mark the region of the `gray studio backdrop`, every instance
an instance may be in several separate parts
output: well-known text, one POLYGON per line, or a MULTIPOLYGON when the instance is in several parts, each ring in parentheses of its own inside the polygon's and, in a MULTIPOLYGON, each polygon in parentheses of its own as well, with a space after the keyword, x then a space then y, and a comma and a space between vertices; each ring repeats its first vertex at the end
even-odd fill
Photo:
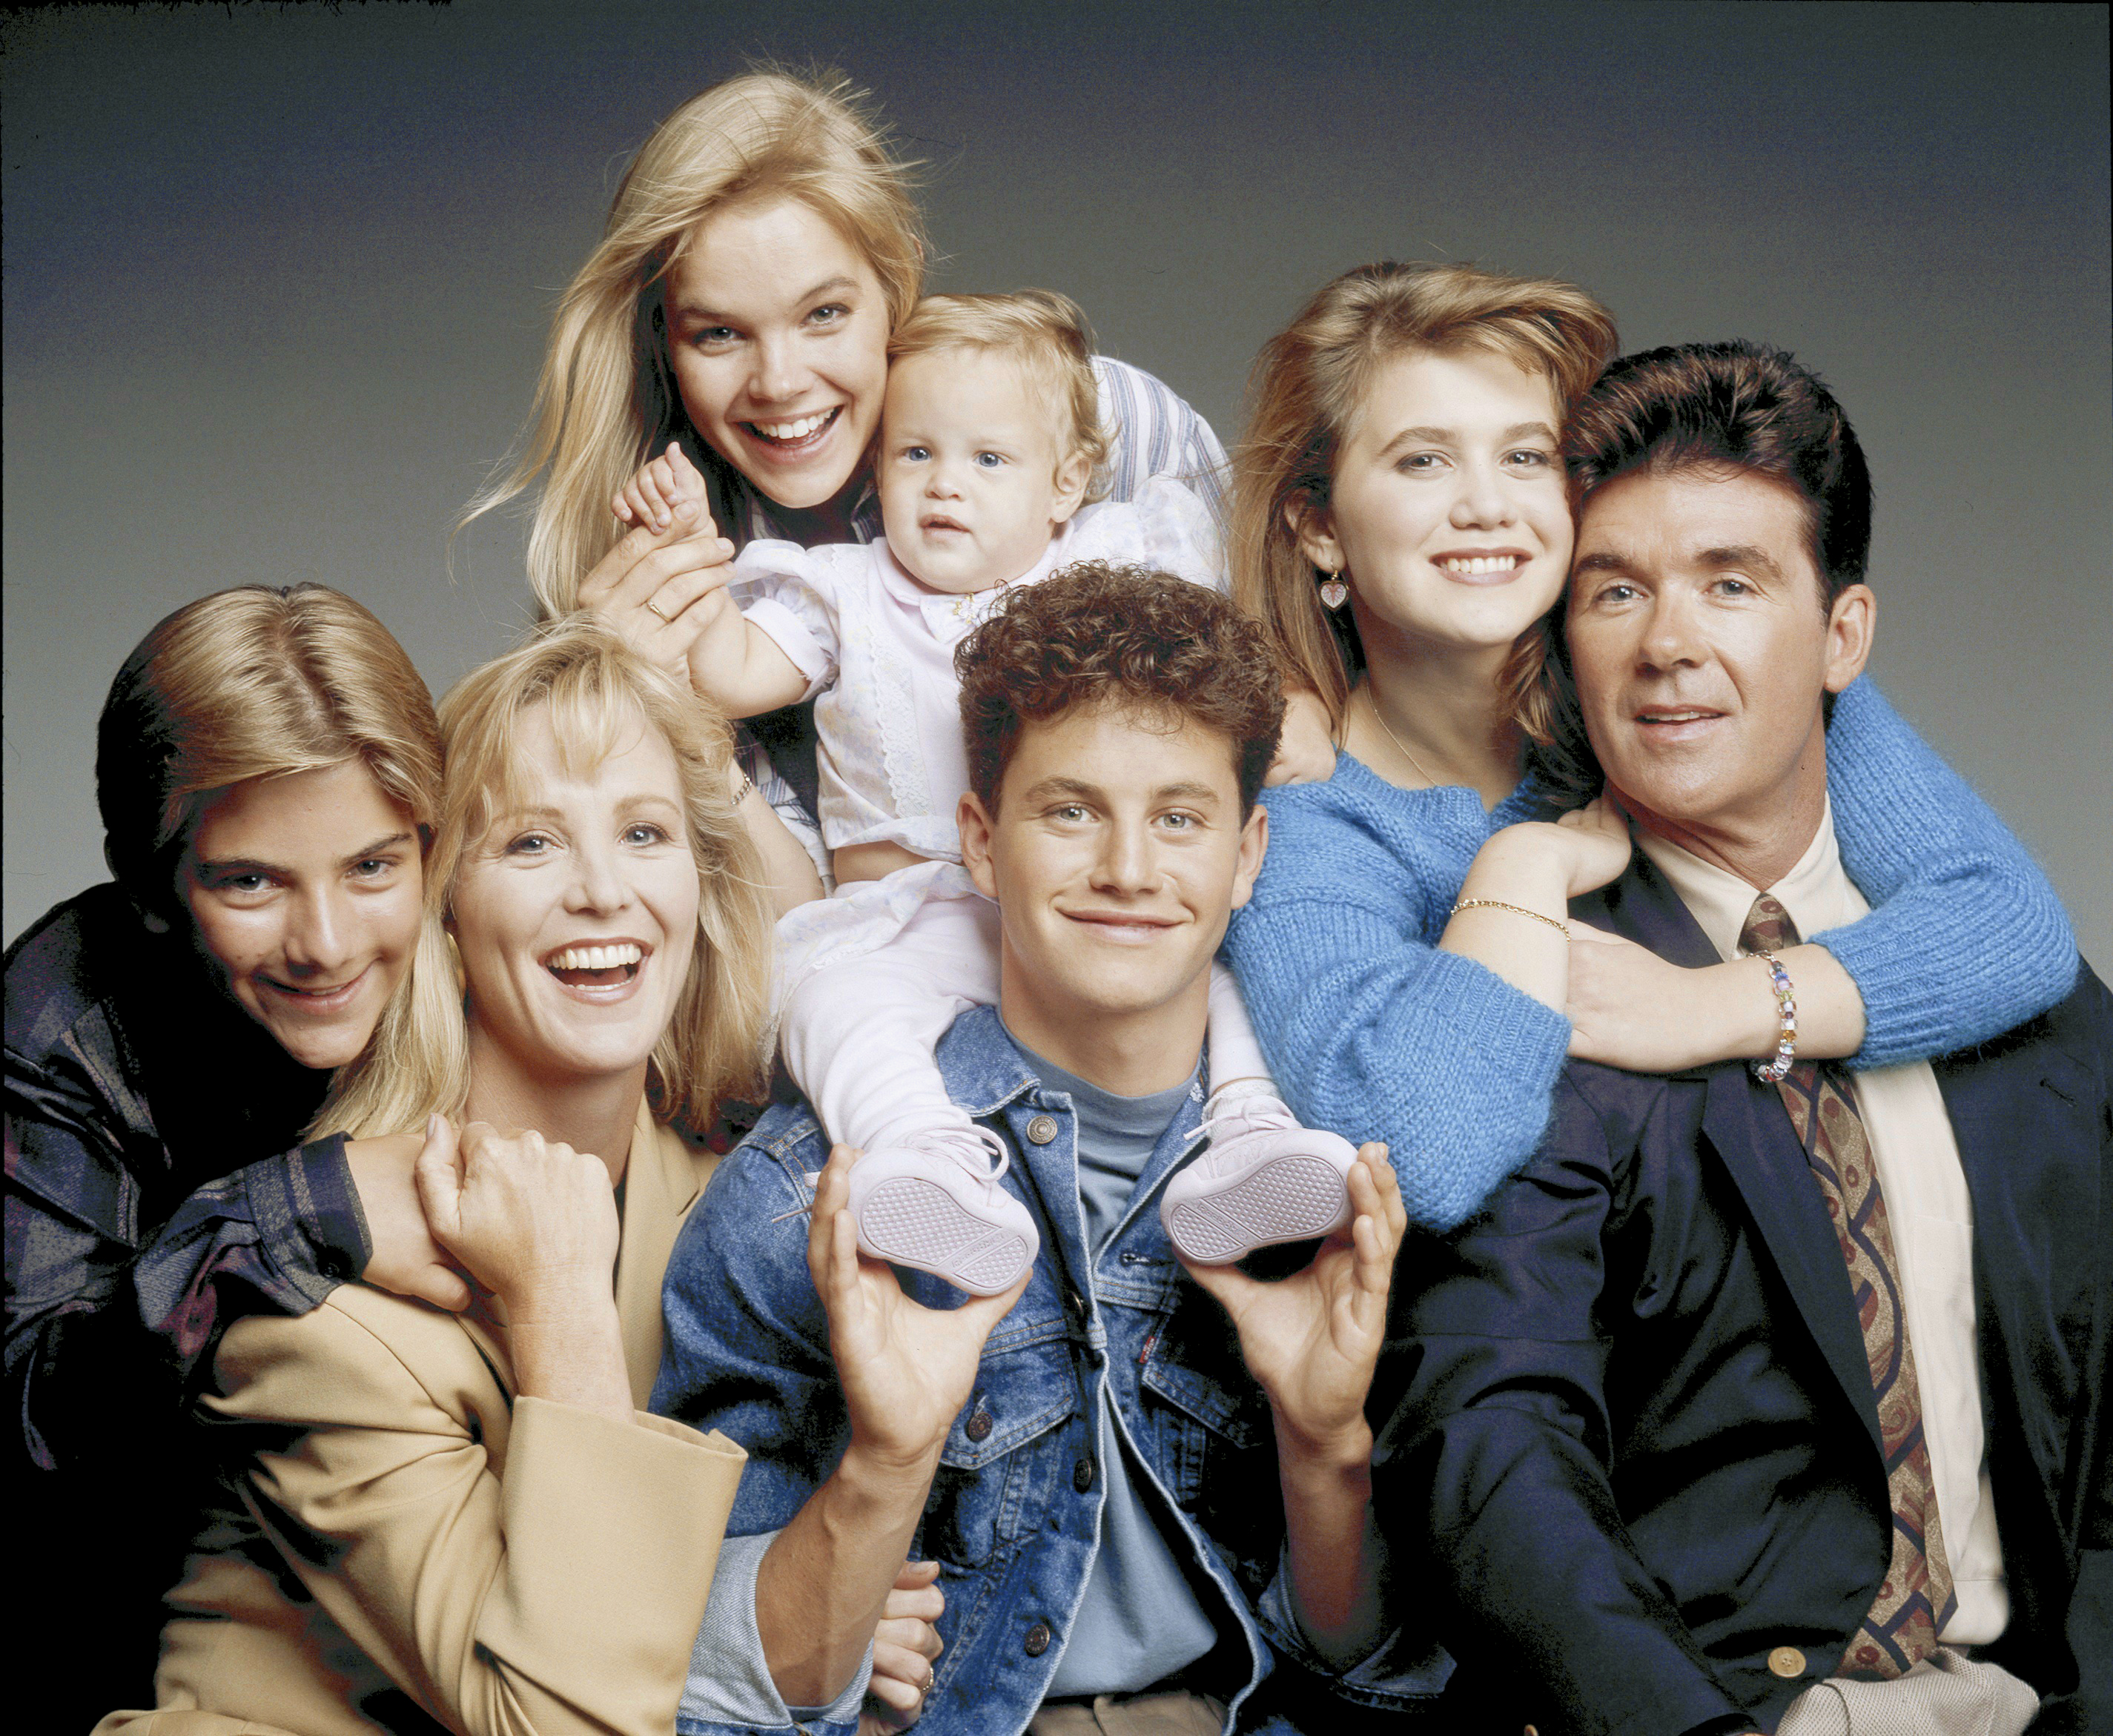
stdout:
MULTIPOLYGON (((2100 966, 2113 962, 2113 774, 2106 14, 2100 7, 1593 5, 844 7, 737 4, 541 6, 84 8, 12 14, 5 27, 5 932, 103 875, 91 788, 94 719, 109 677, 143 630, 181 601, 239 581, 323 581, 363 599, 403 638, 436 691, 505 644, 525 619, 518 517, 477 528, 444 558, 452 518, 518 431, 554 295, 591 244, 623 162, 660 116, 753 54, 836 63, 871 87, 927 172, 938 288, 1059 287, 1088 309, 1107 350, 1157 371, 1232 436, 1248 361, 1315 284, 1368 257, 1462 258, 1579 280, 1613 306, 1629 347, 1739 335, 1784 344, 1824 371, 1859 424, 1878 481, 1877 676, 1893 700, 2003 813, 2049 868, 2100 966)), ((1931 935, 1934 960, 1974 937, 1931 935)))

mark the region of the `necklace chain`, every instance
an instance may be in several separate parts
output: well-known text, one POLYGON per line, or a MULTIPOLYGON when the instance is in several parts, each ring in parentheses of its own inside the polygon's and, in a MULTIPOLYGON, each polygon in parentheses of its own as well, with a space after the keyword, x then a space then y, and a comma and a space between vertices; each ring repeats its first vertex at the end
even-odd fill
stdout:
POLYGON ((1426 781, 1426 784, 1434 788, 1439 787, 1439 781, 1428 772, 1410 751, 1388 725, 1378 706, 1368 682, 1359 690, 1366 699, 1368 709, 1385 735, 1397 750, 1426 781))

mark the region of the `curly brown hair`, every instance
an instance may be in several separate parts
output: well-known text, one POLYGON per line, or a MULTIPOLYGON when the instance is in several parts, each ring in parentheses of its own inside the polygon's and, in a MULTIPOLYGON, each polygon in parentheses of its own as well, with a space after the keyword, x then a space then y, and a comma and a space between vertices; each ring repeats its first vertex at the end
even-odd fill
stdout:
POLYGON ((1260 627, 1218 592, 1149 567, 1082 561, 1039 583, 1018 588, 956 648, 956 657, 971 788, 993 813, 1002 780, 1026 722, 1051 721, 1078 707, 1113 704, 1196 723, 1228 738, 1244 813, 1252 809, 1278 746, 1285 709, 1280 675, 1260 627))

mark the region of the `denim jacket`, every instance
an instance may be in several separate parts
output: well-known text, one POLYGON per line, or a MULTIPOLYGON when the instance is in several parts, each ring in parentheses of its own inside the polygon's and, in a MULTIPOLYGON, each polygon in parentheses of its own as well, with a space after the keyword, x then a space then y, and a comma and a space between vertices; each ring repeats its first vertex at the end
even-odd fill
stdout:
MULTIPOLYGON (((1302 1641, 1278 1577, 1285 1530, 1271 1415, 1223 1309, 1182 1274, 1157 1217, 1158 1189, 1200 1141, 1200 1103, 1193 1096, 1157 1144, 1116 1231, 1089 1260, 1075 1180, 1075 1121, 1068 1095, 1043 1090, 988 1007, 964 1014, 938 1046, 938 1059, 955 1101, 1005 1137, 1015 1156, 1003 1182, 1034 1214, 1043 1244, 1025 1293, 989 1337, 970 1398, 949 1429, 912 1555, 940 1561, 944 1647, 919 1730, 925 1736, 983 1736, 1023 1729, 1045 1696, 1093 1564, 1104 1488, 1096 1456, 1101 1405, 1108 1402, 1161 1501, 1174 1512, 1197 1576, 1216 1588, 1221 1645, 1189 1677, 1239 1712, 1284 1655, 1334 1675, 1302 1641)), ((696 1666, 715 1671, 711 1644, 753 1643, 754 1551, 732 1541, 783 1529, 833 1468, 850 1438, 821 1307, 805 1265, 805 1173, 819 1169, 828 1145, 810 1112, 779 1107, 723 1162, 676 1246, 666 1279, 667 1344, 653 1408, 741 1442, 749 1455, 719 1570, 745 1574, 739 1619, 708 1617, 696 1666)), ((792 1726, 778 1702, 779 1723, 681 1716, 682 1736, 792 1726)), ((906 1292, 927 1306, 955 1305, 959 1293, 929 1275, 901 1273, 906 1292)), ((857 1701, 848 1694, 808 1729, 851 1732, 857 1701)), ((1298 1726, 1252 1706, 1240 1728, 1289 1734, 1298 1726)), ((1344 1685, 1365 1705, 1407 1703, 1361 1687, 1362 1665, 1344 1685)), ((726 1658, 724 1665, 758 1675, 760 1659, 726 1658)), ((1327 1728, 1325 1706, 1308 1727, 1327 1728)))

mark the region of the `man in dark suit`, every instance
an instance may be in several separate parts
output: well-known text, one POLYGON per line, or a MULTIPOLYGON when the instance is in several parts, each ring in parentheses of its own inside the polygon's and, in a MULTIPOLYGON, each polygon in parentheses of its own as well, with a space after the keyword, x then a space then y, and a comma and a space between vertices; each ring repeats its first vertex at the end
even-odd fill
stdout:
MULTIPOLYGON (((1826 802, 1825 713, 1868 655, 1874 607, 1862 579, 1869 485, 1846 420, 1819 381, 1782 353, 1732 344, 1657 351, 1618 362, 1586 403, 1571 437, 1572 472, 1586 499, 1567 612, 1567 664, 1592 754, 1633 822, 1638 851, 1623 876, 1572 913, 1683 967, 1752 956, 1755 989, 1784 1007, 1778 1055, 1651 1077, 1572 1063, 1538 1155, 1461 1232, 1403 1255, 1391 1422, 1379 1433, 1374 1492, 1408 1619, 1429 1620, 1458 1662, 1439 1706, 1473 1729, 1690 1736, 1748 1731, 1962 1736, 2113 1729, 2113 1491, 2106 1387, 2113 1326, 2113 1000, 2087 967, 2063 1003, 1991 1042, 1927 1064, 1859 1072, 1797 1059, 1787 949, 1865 908, 1840 865, 1826 802)), ((1932 934, 1930 969, 1974 936, 1932 934)))

